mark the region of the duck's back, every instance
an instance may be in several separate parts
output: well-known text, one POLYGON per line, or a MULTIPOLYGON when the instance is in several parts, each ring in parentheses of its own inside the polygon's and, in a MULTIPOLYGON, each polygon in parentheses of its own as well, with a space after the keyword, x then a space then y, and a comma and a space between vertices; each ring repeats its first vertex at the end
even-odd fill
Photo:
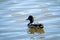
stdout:
POLYGON ((29 24, 29 28, 43 28, 44 27, 43 24, 36 22, 32 22, 34 23, 29 24))

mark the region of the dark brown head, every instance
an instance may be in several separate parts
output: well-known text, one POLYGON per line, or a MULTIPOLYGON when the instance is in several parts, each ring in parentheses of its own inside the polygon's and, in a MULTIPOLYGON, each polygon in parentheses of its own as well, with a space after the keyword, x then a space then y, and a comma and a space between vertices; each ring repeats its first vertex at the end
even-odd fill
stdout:
POLYGON ((32 15, 31 15, 26 19, 30 21, 30 23, 33 23, 34 21, 34 19, 32 15))

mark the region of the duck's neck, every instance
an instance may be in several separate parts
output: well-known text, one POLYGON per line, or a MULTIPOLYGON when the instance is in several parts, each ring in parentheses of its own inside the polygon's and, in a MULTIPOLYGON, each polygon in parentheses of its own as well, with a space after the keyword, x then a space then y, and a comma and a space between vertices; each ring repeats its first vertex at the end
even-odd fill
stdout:
POLYGON ((33 23, 34 21, 35 20, 30 20, 30 23, 33 23))
POLYGON ((32 21, 31 20, 28 24, 28 26, 34 22, 32 21))

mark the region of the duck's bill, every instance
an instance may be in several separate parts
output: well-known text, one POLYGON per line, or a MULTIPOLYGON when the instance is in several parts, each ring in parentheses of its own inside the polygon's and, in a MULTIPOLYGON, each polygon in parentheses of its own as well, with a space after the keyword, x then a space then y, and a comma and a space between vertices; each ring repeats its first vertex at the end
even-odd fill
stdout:
POLYGON ((26 20, 28 20, 27 18, 26 20))

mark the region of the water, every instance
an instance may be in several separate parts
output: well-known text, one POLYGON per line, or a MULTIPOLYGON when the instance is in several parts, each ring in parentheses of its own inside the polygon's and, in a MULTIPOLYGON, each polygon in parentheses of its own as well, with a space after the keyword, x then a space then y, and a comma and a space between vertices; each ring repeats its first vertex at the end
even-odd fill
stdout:
POLYGON ((60 0, 0 0, 0 40, 60 40, 60 0), (31 34, 28 33, 29 28, 28 30, 27 24, 30 22, 25 20, 29 15, 33 15, 35 17, 35 21, 38 22, 42 23, 44 25, 44 29, 45 33, 41 34, 37 33, 31 34))

